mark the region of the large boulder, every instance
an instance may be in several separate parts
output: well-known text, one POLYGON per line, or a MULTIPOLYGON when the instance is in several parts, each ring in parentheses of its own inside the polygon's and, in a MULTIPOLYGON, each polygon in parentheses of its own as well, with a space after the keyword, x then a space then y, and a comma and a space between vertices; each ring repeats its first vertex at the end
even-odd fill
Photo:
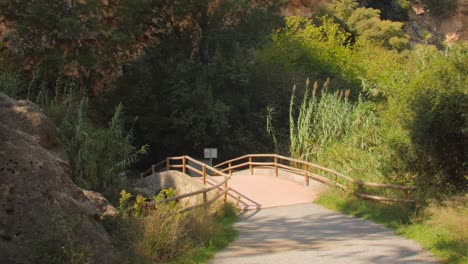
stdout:
POLYGON ((39 107, 27 101, 15 101, 0 92, 0 257, 1 263, 63 263, 80 258, 95 263, 116 263, 117 259, 109 235, 101 224, 104 217, 116 215, 116 211, 101 194, 83 190, 73 183, 70 176, 71 171, 65 151, 58 141, 56 128, 39 107))

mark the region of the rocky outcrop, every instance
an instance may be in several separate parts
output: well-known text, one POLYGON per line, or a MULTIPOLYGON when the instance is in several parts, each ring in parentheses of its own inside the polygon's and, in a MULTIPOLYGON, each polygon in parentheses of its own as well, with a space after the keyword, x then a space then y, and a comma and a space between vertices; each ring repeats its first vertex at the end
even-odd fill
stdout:
POLYGON ((440 20, 438 29, 440 34, 445 37, 445 41, 450 44, 455 42, 459 40, 468 40, 468 0, 458 0, 457 4, 457 8, 456 12, 452 15, 444 18, 440 20))
POLYGON ((117 262, 110 239, 102 224, 102 219, 108 216, 117 215, 116 211, 101 194, 83 190, 78 187, 72 182, 67 157, 57 138, 56 128, 39 107, 27 101, 15 101, 0 92, 0 258, 2 263, 48 263, 52 262, 63 263, 68 262, 74 255, 92 259, 91 262, 110 263, 117 262))
POLYGON ((283 8, 281 12, 283 16, 292 16, 296 15, 305 16, 311 16, 319 12, 322 7, 323 9, 323 6, 332 2, 331 0, 288 0, 283 8))
POLYGON ((405 24, 405 29, 411 36, 413 43, 424 43, 435 44, 438 42, 444 42, 450 45, 458 41, 468 41, 468 0, 457 0, 457 8, 454 12, 442 17, 435 16, 426 10, 420 0, 410 0, 411 8, 409 12, 409 19, 405 24), (427 33, 431 33, 431 37, 427 39, 427 33))

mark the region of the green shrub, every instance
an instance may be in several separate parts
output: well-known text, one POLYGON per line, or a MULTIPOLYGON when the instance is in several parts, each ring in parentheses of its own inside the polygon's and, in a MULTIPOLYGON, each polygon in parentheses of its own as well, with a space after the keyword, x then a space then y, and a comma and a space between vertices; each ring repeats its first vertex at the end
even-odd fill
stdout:
MULTIPOLYGON (((111 234, 117 247, 122 250, 124 262, 133 263, 204 263, 218 250, 226 246, 228 242, 232 241, 237 234, 232 226, 236 218, 236 213, 230 204, 214 204, 209 211, 202 209, 194 210, 184 213, 176 213, 182 208, 176 203, 159 204, 151 208, 142 206, 141 201, 146 200, 140 195, 134 200, 129 192, 121 191, 121 211, 124 212, 120 218, 106 223, 106 227, 111 234)), ((172 190, 168 189, 153 198, 157 200, 176 194, 172 190)))
POLYGON ((66 118, 59 128, 59 134, 69 156, 75 182, 86 188, 101 191, 109 191, 113 193, 121 187, 121 180, 118 174, 133 164, 143 155, 147 154, 148 150, 148 146, 144 146, 139 149, 132 146, 132 142, 133 136, 132 132, 125 133, 121 115, 124 107, 120 104, 116 109, 113 117, 107 128, 101 128, 94 125, 87 115, 85 108, 85 102, 83 99, 79 105, 70 108, 66 118))
POLYGON ((430 188, 435 188, 439 191, 443 189, 464 191, 468 188, 466 150, 466 144, 468 136, 468 94, 460 92, 453 92, 449 94, 445 94, 435 91, 426 91, 426 93, 420 94, 414 101, 412 108, 415 112, 415 116, 412 125, 412 131, 411 136, 416 151, 417 159, 423 161, 419 165, 415 164, 416 168, 420 171, 420 177, 418 177, 419 186, 425 189, 430 188))
POLYGON ((426 190, 429 196, 440 196, 444 193, 456 191, 465 191, 468 185, 466 174, 467 169, 466 158, 466 141, 468 137, 468 98, 466 88, 468 81, 467 60, 468 56, 466 45, 453 45, 443 53, 436 50, 424 47, 417 50, 420 55, 418 59, 417 71, 411 79, 405 90, 402 90, 400 104, 406 106, 407 116, 402 122, 409 131, 408 136, 411 145, 413 156, 407 159, 408 170, 417 175, 415 179, 421 190, 426 190))
MULTIPOLYGON (((369 42, 373 45, 379 45, 387 48, 401 51, 409 48, 409 36, 404 33, 402 29, 404 23, 381 19, 381 11, 373 8, 365 8, 359 7, 357 1, 351 0, 335 0, 328 8, 329 12, 336 17, 342 22, 346 24, 357 36, 357 42, 369 42)), ((395 4, 397 9, 404 8, 405 4, 403 0, 402 3, 395 4)))
POLYGON ((14 73, 5 72, 0 75, 0 92, 2 92, 12 98, 18 98, 21 92, 20 90, 23 86, 22 81, 19 75, 15 73, 14 73))

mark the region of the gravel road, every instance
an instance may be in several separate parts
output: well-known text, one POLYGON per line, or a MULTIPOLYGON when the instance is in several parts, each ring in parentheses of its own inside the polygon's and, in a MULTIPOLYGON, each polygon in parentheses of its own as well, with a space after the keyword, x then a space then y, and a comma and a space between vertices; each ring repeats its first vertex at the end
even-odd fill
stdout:
POLYGON ((247 211, 242 214, 236 226, 239 231, 239 237, 224 250, 218 253, 210 263, 215 264, 284 264, 312 263, 317 264, 328 263, 332 264, 343 263, 349 264, 366 263, 380 263, 384 264, 401 263, 438 263, 432 255, 422 249, 418 243, 395 235, 393 231, 370 221, 358 219, 325 209, 318 205, 309 203, 247 211))

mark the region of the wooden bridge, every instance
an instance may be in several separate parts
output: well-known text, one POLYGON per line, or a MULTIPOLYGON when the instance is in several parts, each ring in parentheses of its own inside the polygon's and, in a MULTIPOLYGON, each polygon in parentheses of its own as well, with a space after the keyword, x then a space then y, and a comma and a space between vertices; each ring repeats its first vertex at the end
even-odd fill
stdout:
POLYGON ((194 192, 181 194, 157 203, 163 203, 197 195, 202 196, 203 202, 183 208, 180 212, 207 206, 219 199, 230 200, 243 209, 236 225, 239 235, 227 248, 215 255, 209 264, 227 264, 256 263, 260 264, 281 263, 301 264, 306 263, 348 263, 353 264, 376 263, 388 264, 415 263, 438 263, 432 255, 422 249, 416 242, 396 236, 393 231, 374 223, 328 210, 312 202, 322 190, 328 186, 349 192, 363 199, 370 199, 378 202, 407 203, 415 202, 411 195, 415 188, 406 186, 357 181, 334 170, 312 163, 273 154, 251 154, 224 162, 213 167, 207 165, 187 156, 171 157, 157 164, 141 175, 144 176, 166 170, 179 170, 194 177, 204 183, 205 188, 194 192), (375 195, 375 190, 395 190, 377 193, 393 193, 392 197, 375 195))
POLYGON ((170 157, 155 165, 141 175, 142 177, 162 171, 179 170, 184 173, 196 176, 206 186, 204 189, 189 193, 181 194, 159 202, 161 203, 178 200, 189 197, 203 194, 203 201, 199 204, 184 208, 182 212, 188 210, 209 205, 221 198, 225 201, 229 200, 239 205, 240 209, 247 210, 312 202, 322 190, 328 186, 352 193, 359 198, 373 200, 380 202, 390 202, 411 203, 416 201, 410 197, 415 187, 390 184, 372 183, 355 180, 337 171, 312 163, 275 154, 250 154, 226 161, 212 167, 188 156, 170 157), (401 191, 401 195, 394 197, 387 197, 373 194, 372 190, 389 189, 401 191), (217 192, 212 198, 208 200, 208 192, 217 192))

